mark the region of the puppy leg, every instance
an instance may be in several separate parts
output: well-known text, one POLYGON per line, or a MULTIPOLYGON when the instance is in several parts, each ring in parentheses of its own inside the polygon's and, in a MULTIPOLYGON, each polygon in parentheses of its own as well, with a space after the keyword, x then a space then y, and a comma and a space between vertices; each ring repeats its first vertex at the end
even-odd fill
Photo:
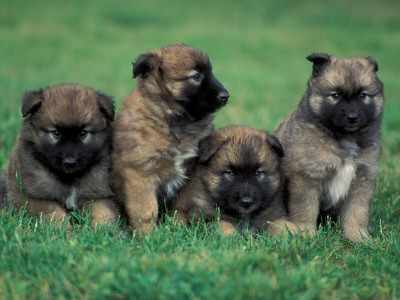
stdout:
POLYGON ((149 178, 140 177, 135 171, 126 171, 126 174, 124 182, 124 192, 125 190, 124 200, 125 208, 132 226, 136 230, 140 230, 146 233, 151 229, 152 221, 156 227, 156 223, 158 214, 158 202, 156 196, 156 184, 149 178))
POLYGON ((274 220, 270 222, 272 223, 266 223, 264 227, 263 228, 264 230, 270 233, 277 234, 287 234, 288 230, 292 232, 297 230, 297 228, 295 224, 291 222, 284 218, 274 220))
POLYGON ((316 224, 320 208, 319 195, 318 189, 312 187, 309 182, 305 182, 308 179, 298 176, 293 178, 288 182, 289 192, 289 201, 288 205, 289 209, 289 218, 294 224, 288 223, 288 229, 294 233, 298 233, 299 230, 304 235, 308 234, 312 236, 316 234, 316 224))
POLYGON ((225 236, 230 236, 235 230, 235 226, 231 223, 227 221, 223 220, 220 220, 219 222, 221 230, 227 235, 225 236))
POLYGON ((92 226, 95 226, 99 224, 106 223, 113 224, 117 222, 119 214, 117 205, 111 200, 109 199, 97 199, 92 202, 91 221, 92 226))
POLYGON ((353 242, 360 243, 371 238, 368 232, 368 222, 370 211, 370 207, 373 200, 375 188, 375 181, 367 180, 365 176, 360 176, 358 174, 352 185, 348 199, 342 205, 339 215, 341 219, 343 228, 344 236, 353 242))
MULTIPOLYGON (((27 202, 27 208, 26 206, 28 212, 33 215, 38 216, 42 215, 47 223, 50 223, 51 220, 56 220, 57 226, 60 227, 63 222, 68 219, 68 214, 66 210, 58 203, 53 201, 49 201, 33 199, 25 199, 27 202)), ((72 226, 68 220, 67 226, 68 230, 72 230, 72 226)))

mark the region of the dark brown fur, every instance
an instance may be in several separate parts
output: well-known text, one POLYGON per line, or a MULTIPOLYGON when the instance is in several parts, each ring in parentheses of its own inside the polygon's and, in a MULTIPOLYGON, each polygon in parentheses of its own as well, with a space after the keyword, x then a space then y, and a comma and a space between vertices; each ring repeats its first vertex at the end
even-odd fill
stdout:
POLYGON ((23 100, 22 113, 25 118, 21 131, 10 157, 8 165, 2 175, 2 200, 13 205, 17 208, 21 208, 26 204, 27 211, 38 216, 42 214, 48 222, 54 217, 60 221, 64 220, 69 210, 73 208, 80 208, 84 205, 92 204, 92 223, 96 224, 103 221, 116 221, 118 214, 115 206, 111 199, 112 194, 109 182, 110 152, 110 146, 112 131, 112 121, 114 117, 114 107, 112 99, 91 89, 73 84, 60 84, 45 89, 26 93, 23 100))
POLYGON ((213 75, 211 69, 211 65, 206 54, 195 48, 181 44, 167 46, 155 51, 150 51, 137 59, 133 69, 134 77, 139 77, 137 86, 132 93, 123 102, 115 123, 115 133, 113 143, 114 150, 112 156, 113 162, 112 183, 117 201, 123 204, 132 226, 138 230, 142 224, 144 230, 148 230, 152 221, 156 222, 160 207, 164 207, 164 201, 168 203, 172 201, 178 189, 184 184, 186 177, 186 162, 197 155, 197 149, 199 140, 209 135, 213 130, 212 120, 214 112, 227 103, 229 94, 213 75))
POLYGON ((228 235, 235 229, 242 233, 247 225, 249 232, 253 234, 260 230, 266 230, 270 232, 277 232, 288 224, 283 202, 282 192, 284 181, 280 165, 280 160, 283 155, 283 151, 279 142, 276 138, 261 131, 244 126, 234 126, 220 129, 215 132, 209 137, 201 141, 199 147, 199 160, 187 184, 179 195, 175 205, 177 217, 187 224, 192 220, 197 221, 202 218, 208 221, 215 221, 218 215, 217 209, 219 210, 220 224, 222 230, 228 235), (277 227, 267 222, 274 222, 277 227))
POLYGON ((303 231, 308 231, 313 235, 319 214, 341 218, 344 234, 350 241, 359 242, 369 237, 367 228, 371 204, 373 200, 381 151, 380 132, 383 104, 383 86, 375 74, 378 69, 377 63, 370 58, 359 57, 353 58, 338 58, 324 54, 313 54, 306 58, 313 62, 313 74, 308 83, 308 88, 297 108, 277 129, 274 134, 280 139, 285 152, 283 166, 287 181, 289 217, 303 231))

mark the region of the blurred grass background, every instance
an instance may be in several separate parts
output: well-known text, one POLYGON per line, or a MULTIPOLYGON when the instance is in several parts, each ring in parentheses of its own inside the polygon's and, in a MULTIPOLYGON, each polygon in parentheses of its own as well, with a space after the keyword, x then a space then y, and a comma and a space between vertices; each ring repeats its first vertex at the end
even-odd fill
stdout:
POLYGON ((37 1, 3 0, 0 12, 0 121, 0 129, 8 134, 0 138, 1 157, 3 161, 11 147, 21 121, 19 109, 22 95, 26 90, 32 90, 62 82, 74 82, 100 90, 115 97, 117 104, 134 88, 135 82, 132 78, 132 62, 142 53, 171 43, 182 42, 199 48, 209 54, 216 75, 231 93, 230 104, 218 113, 215 122, 217 126, 240 123, 272 131, 288 112, 293 109, 305 90, 307 80, 311 73, 311 64, 304 57, 313 52, 324 52, 338 56, 351 56, 360 55, 371 56, 378 61, 380 70, 378 74, 385 85, 386 102, 383 128, 385 147, 385 156, 399 159, 400 137, 399 106, 400 85, 398 81, 400 66, 398 55, 400 47, 400 3, 396 0, 374 1, 370 0, 306 1, 267 1, 263 0, 245 1, 189 1, 185 0, 169 1, 156 0, 140 1, 122 0, 112 1, 58 1, 43 0, 37 1))
POLYGON ((386 102, 382 128, 384 148, 375 204, 371 218, 376 246, 372 248, 353 247, 340 236, 330 232, 315 240, 292 239, 288 241, 227 239, 191 235, 191 231, 163 232, 138 243, 92 232, 80 231, 66 240, 49 229, 34 227, 24 216, 13 219, 3 212, 1 241, 7 245, 0 253, 0 285, 4 283, 4 289, 0 288, 0 296, 50 298, 55 295, 80 297, 120 295, 123 299, 133 290, 150 290, 155 283, 159 290, 147 293, 147 298, 153 298, 163 292, 164 297, 179 295, 169 288, 177 281, 186 298, 195 298, 196 294, 234 298, 247 297, 261 298, 270 292, 276 299, 296 297, 306 299, 333 297, 370 298, 399 298, 400 262, 399 228, 400 202, 400 82, 400 2, 396 0, 339 0, 335 1, 249 0, 206 0, 202 1, 182 0, 113 1, 77 0, 66 1, 54 0, 0 0, 0 165, 4 168, 22 121, 20 110, 22 94, 28 90, 34 90, 62 82, 76 82, 114 96, 118 108, 121 100, 131 92, 135 85, 132 75, 132 63, 141 53, 173 43, 182 42, 199 48, 209 54, 215 75, 231 93, 229 104, 216 114, 215 123, 217 127, 234 124, 243 124, 270 131, 294 108, 304 92, 311 72, 311 63, 304 58, 312 52, 323 52, 340 56, 372 56, 379 64, 379 77, 384 82, 386 102), (108 290, 94 289, 93 282, 101 273, 101 278, 112 285, 108 290), (229 284, 226 289, 216 284, 213 289, 202 291, 201 283, 213 286, 221 276, 229 284), (39 260, 23 270, 30 256, 39 260), (128 288, 130 280, 139 280, 139 285, 128 288), (74 257, 78 257, 87 264, 74 264, 74 257), (38 281, 30 282, 28 276, 38 276, 38 281), (67 268, 62 275, 57 274, 59 268, 67 268), (174 237, 182 239, 182 245, 174 241, 174 237), (17 281, 11 281, 21 268, 17 281), (68 288, 72 284, 78 285, 79 289, 68 288), (47 277, 39 275, 42 267, 47 277), (263 293, 263 286, 268 286, 268 293, 263 293), (248 280, 241 281, 241 272, 248 280), (153 254, 155 261, 148 261, 153 254), (66 265, 59 265, 64 258, 66 265), (101 265, 95 263, 101 257, 101 265), (15 262, 6 260, 11 256, 15 262), (225 262, 213 269, 221 261, 225 262))

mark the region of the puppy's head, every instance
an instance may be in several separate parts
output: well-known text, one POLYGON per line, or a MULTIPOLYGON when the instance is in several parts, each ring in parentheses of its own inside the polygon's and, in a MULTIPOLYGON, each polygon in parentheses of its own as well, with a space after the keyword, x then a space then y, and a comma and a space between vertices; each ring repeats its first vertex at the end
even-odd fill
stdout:
POLYGON ((23 100, 22 111, 23 117, 26 117, 21 134, 21 138, 33 152, 34 156, 48 169, 63 179, 68 180, 84 173, 93 165, 107 155, 109 150, 112 131, 112 123, 114 116, 114 104, 111 98, 88 88, 73 84, 61 84, 49 87, 44 90, 27 92, 23 100))
POLYGON ((377 63, 371 57, 338 58, 324 54, 312 54, 306 58, 313 63, 313 72, 308 84, 308 102, 311 113, 325 126, 335 133, 340 133, 344 134, 357 132, 365 128, 375 120, 380 120, 382 114, 383 100, 383 85, 377 77, 376 73, 378 69, 377 63))
POLYGON ((283 155, 283 150, 277 138, 264 132, 244 126, 234 126, 220 129, 208 138, 201 140, 199 147, 199 159, 203 169, 206 170, 201 179, 210 193, 210 199, 224 211, 234 216, 251 214, 267 207, 281 190, 283 185, 283 179, 280 164, 280 159, 283 155))
POLYGON ((134 64, 133 73, 134 77, 140 76, 141 80, 140 84, 143 84, 150 93, 158 93, 163 99, 167 98, 171 99, 188 112, 193 118, 200 118, 208 114, 216 111, 227 103, 229 97, 229 93, 215 77, 212 72, 212 67, 207 55, 198 49, 182 44, 165 46, 157 51, 151 51, 140 56, 134 64))

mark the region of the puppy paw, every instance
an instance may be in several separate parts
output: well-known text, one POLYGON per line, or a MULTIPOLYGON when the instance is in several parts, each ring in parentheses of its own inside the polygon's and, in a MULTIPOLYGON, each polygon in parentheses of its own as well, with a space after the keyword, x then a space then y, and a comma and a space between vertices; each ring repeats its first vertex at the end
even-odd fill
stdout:
POLYGON ((368 231, 366 228, 352 228, 350 229, 344 229, 344 236, 352 242, 354 243, 361 244, 369 243, 373 242, 373 240, 368 231))

